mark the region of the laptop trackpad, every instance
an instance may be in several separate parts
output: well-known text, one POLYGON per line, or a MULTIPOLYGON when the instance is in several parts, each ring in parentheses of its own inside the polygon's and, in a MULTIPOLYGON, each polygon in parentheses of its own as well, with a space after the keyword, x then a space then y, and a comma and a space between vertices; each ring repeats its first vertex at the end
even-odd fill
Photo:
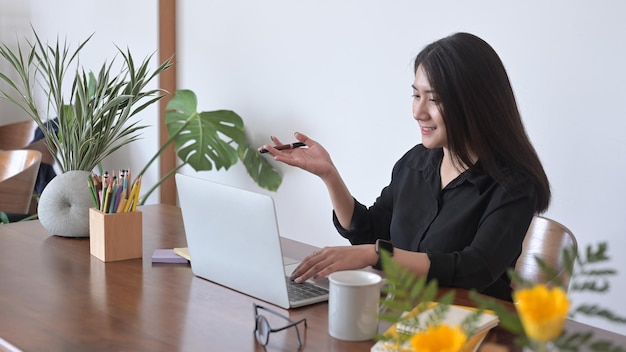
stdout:
POLYGON ((297 264, 301 261, 295 259, 283 256, 283 263, 285 267, 293 264, 297 264))
POLYGON ((285 275, 288 277, 290 277, 292 273, 296 268, 299 265, 300 261, 295 259, 283 256, 283 260, 285 275))
POLYGON ((299 264, 300 263, 296 261, 296 262, 289 264, 285 261, 284 269, 286 277, 290 277, 293 272, 297 267, 299 264))

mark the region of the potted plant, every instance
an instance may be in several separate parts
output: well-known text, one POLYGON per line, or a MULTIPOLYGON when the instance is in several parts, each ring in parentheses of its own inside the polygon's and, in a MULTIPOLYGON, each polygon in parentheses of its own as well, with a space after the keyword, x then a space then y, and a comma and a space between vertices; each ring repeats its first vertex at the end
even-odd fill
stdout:
POLYGON ((166 61, 153 71, 149 69, 150 56, 144 59, 138 67, 130 52, 117 49, 123 60, 119 73, 112 72, 116 60, 103 64, 97 75, 78 66, 79 54, 92 36, 83 41, 75 50, 71 51, 67 42, 61 43, 58 39, 55 45, 44 43, 33 29, 35 40, 28 43, 25 51, 18 42, 16 52, 3 43, 0 47, 0 54, 19 77, 15 81, 0 71, 0 78, 8 84, 14 94, 0 90, 0 95, 17 105, 37 123, 45 136, 49 148, 61 173, 76 170, 91 171, 103 160, 121 147, 137 139, 141 129, 146 127, 130 121, 132 117, 163 97, 163 92, 158 89, 145 90, 146 86, 159 74, 171 66, 171 61, 166 61), (48 109, 43 113, 37 108, 35 95, 39 86, 45 96, 48 109), (76 71, 69 94, 64 83, 74 66, 76 71), (50 116, 57 117, 58 122, 45 124, 50 116))
MULTIPOLYGON (((93 204, 87 187, 81 192, 75 192, 76 185, 82 185, 91 171, 105 158, 123 146, 138 139, 143 126, 131 121, 132 117, 163 97, 165 92, 159 89, 145 89, 150 81, 173 64, 168 59, 153 71, 149 70, 150 55, 137 66, 130 52, 117 48, 123 60, 119 73, 113 73, 114 61, 104 63, 97 74, 87 72, 78 65, 79 54, 91 37, 82 42, 75 50, 71 50, 66 42, 57 41, 55 45, 44 43, 33 29, 35 40, 28 43, 24 51, 18 43, 16 52, 4 43, 0 47, 0 57, 7 61, 18 78, 14 80, 0 71, 0 79, 6 82, 11 89, 0 91, 0 95, 24 110, 39 126, 61 173, 46 188, 41 196, 38 216, 45 228, 53 234, 76 237, 88 236, 88 208, 93 204), (48 109, 42 114, 36 105, 35 92, 40 87, 46 99, 48 109), (76 73, 68 96, 64 82, 74 67, 76 73), (51 123, 48 116, 57 116, 51 123), (66 192, 68 188, 75 191, 66 192)), ((177 92, 168 105, 166 121, 170 137, 138 175, 142 175, 170 143, 174 143, 182 163, 161 179, 142 199, 142 204, 165 179, 187 164, 196 170, 227 169, 239 160, 243 162, 249 174, 261 187, 275 191, 281 183, 281 175, 247 143, 242 119, 232 111, 222 110, 198 113, 196 96, 190 91, 182 90, 177 92)))
POLYGON ((146 89, 147 85, 159 74, 172 65, 168 59, 152 72, 149 67, 151 55, 136 65, 130 51, 117 50, 122 59, 120 71, 114 72, 115 59, 102 65, 97 74, 85 71, 79 64, 79 53, 85 46, 92 36, 83 41, 75 50, 71 50, 67 42, 51 44, 43 42, 33 28, 34 38, 24 48, 18 43, 16 52, 4 44, 0 45, 0 55, 14 71, 18 78, 14 80, 4 73, 0 73, 0 78, 10 86, 9 91, 1 91, 0 95, 18 106, 35 121, 44 134, 47 145, 62 174, 53 179, 41 195, 38 212, 42 225, 53 234, 74 237, 88 235, 88 209, 91 204, 88 190, 83 190, 75 185, 84 185, 88 174, 105 158, 123 146, 137 139, 143 126, 131 121, 134 116, 163 97, 163 92, 158 89, 146 89), (36 103, 36 93, 43 93, 47 109, 42 113, 36 103), (69 93, 64 81, 75 71, 69 93), (58 118, 47 123, 50 116, 58 118))

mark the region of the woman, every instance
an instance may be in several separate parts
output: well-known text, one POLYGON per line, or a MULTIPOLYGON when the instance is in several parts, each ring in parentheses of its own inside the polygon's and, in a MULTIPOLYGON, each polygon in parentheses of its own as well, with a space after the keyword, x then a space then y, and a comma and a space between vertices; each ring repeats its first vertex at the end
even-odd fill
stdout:
MULTIPOLYGON (((394 166, 390 184, 384 188, 374 204, 368 208, 353 198, 325 149, 315 141, 300 133, 294 136, 309 148, 280 150, 268 145, 263 146, 278 161, 301 168, 319 176, 327 187, 334 207, 333 220, 340 234, 349 240, 353 246, 328 247, 307 257, 292 274, 296 282, 328 275, 334 271, 377 266, 379 262, 378 247, 391 251, 394 260, 419 275, 438 280, 439 285, 472 289, 497 298, 511 301, 511 289, 507 269, 513 268, 521 252, 523 239, 534 214, 546 211, 551 197, 548 180, 538 157, 525 132, 510 83, 503 65, 496 52, 482 39, 468 33, 457 33, 426 46, 416 57, 414 66, 415 78, 413 85, 413 116, 419 125, 423 142, 407 152, 394 166)), ((280 141, 273 137, 273 142, 279 146, 280 141)))

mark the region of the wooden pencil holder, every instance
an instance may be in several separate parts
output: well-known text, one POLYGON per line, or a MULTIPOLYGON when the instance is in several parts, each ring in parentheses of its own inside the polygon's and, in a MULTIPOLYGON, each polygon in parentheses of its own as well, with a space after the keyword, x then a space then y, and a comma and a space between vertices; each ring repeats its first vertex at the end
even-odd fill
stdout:
POLYGON ((137 211, 132 212, 112 213, 104 213, 94 208, 90 208, 89 217, 90 239, 90 254, 105 262, 142 258, 142 213, 137 211))

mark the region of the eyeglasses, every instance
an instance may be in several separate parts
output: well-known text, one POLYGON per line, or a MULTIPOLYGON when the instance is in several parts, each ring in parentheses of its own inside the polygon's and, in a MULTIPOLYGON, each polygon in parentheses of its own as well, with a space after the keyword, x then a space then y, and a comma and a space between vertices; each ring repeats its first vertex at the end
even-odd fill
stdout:
POLYGON ((303 346, 299 330, 297 325, 303 322, 306 330, 307 326, 306 318, 295 322, 283 315, 277 312, 259 305, 253 303, 255 314, 255 333, 257 341, 264 346, 268 345, 270 333, 277 332, 293 327, 295 327, 297 336, 299 350, 303 346), (282 328, 272 329, 266 317, 262 315, 259 315, 258 310, 260 309, 264 310, 276 316, 286 320, 290 323, 282 328))

